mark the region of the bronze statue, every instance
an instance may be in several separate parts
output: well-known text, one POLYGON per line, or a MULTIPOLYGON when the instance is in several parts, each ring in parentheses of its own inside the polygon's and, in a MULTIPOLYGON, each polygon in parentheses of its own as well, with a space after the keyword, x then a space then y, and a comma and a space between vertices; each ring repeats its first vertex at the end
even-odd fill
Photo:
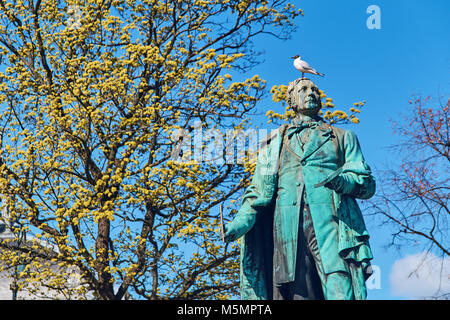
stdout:
POLYGON ((260 148, 253 178, 243 197, 242 205, 234 220, 225 226, 225 241, 229 242, 243 237, 241 245, 241 299, 366 299, 365 281, 371 272, 370 263, 372 253, 368 242, 369 238, 360 209, 355 199, 368 199, 375 193, 375 181, 368 166, 363 157, 356 135, 351 130, 345 130, 329 125, 318 116, 321 105, 319 90, 310 79, 300 78, 289 84, 287 95, 287 102, 297 115, 291 123, 283 125, 273 134, 268 137, 264 146, 260 148))

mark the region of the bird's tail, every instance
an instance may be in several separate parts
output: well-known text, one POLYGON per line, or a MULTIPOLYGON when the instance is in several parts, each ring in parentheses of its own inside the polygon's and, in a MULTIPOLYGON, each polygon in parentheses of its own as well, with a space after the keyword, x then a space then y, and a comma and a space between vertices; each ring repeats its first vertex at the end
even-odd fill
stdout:
POLYGON ((321 73, 316 71, 316 74, 323 77, 325 74, 321 73))

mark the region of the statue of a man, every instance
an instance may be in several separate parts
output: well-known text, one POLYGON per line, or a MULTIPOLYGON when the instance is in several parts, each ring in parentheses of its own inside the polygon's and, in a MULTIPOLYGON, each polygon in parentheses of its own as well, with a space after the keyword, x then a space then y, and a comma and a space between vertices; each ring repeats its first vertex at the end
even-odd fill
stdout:
POLYGON ((310 79, 300 78, 289 84, 286 100, 296 115, 290 124, 283 125, 270 135, 260 149, 252 182, 244 194, 241 207, 235 218, 225 228, 225 241, 229 242, 243 237, 241 244, 241 299, 291 300, 296 299, 366 299, 365 281, 371 272, 370 263, 372 255, 368 240, 369 236, 356 198, 368 199, 375 193, 375 181, 368 166, 363 157, 356 135, 351 131, 331 126, 323 121, 318 115, 321 105, 319 89, 310 79))

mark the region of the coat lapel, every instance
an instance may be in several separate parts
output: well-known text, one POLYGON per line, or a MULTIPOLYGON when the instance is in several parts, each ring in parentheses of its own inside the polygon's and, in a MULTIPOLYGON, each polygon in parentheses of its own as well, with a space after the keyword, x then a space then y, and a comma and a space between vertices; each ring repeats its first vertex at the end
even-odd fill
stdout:
MULTIPOLYGON (((332 131, 330 127, 326 125, 321 121, 318 126, 313 129, 309 130, 309 137, 303 137, 303 140, 305 140, 305 143, 303 147, 303 153, 298 153, 293 150, 288 146, 289 151, 294 151, 294 154, 299 157, 303 162, 312 155, 324 145, 332 136, 332 131)), ((291 139, 295 139, 298 138, 294 135, 289 133, 292 129, 288 128, 288 136, 291 139)), ((296 123, 293 125, 297 127, 303 124, 299 124, 296 123)))
POLYGON ((332 131, 331 129, 327 130, 322 130, 318 129, 316 130, 312 130, 307 142, 305 144, 304 149, 304 153, 302 159, 304 161, 312 155, 324 145, 332 136, 332 131))

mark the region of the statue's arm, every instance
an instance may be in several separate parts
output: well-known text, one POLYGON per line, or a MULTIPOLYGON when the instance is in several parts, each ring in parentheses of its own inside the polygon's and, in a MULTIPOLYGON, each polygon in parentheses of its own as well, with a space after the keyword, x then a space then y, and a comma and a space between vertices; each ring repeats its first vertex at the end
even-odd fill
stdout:
POLYGON ((244 235, 253 228, 256 218, 256 212, 251 206, 251 204, 254 200, 254 198, 248 198, 243 199, 242 205, 238 213, 234 219, 229 223, 225 227, 225 236, 224 241, 229 242, 236 240, 244 235))
POLYGON ((241 206, 237 214, 233 220, 225 226, 225 241, 228 242, 236 240, 244 235, 253 228, 256 220, 257 211, 252 206, 256 199, 261 198, 264 188, 264 176, 260 173, 262 172, 261 168, 266 165, 261 160, 263 157, 258 156, 257 162, 251 183, 244 193, 241 206))
POLYGON ((344 159, 343 172, 335 179, 325 186, 334 189, 337 193, 347 194, 362 199, 367 199, 373 196, 375 192, 376 186, 374 177, 372 176, 371 169, 365 161, 357 138, 354 132, 350 131, 345 131, 344 140, 344 145, 343 149, 344 153, 344 159))

